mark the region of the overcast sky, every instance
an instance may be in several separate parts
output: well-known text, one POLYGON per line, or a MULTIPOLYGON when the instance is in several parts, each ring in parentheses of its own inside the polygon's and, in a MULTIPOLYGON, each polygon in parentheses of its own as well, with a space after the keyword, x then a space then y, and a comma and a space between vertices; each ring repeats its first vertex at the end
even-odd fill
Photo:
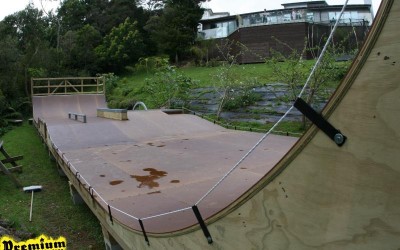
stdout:
MULTIPOLYGON (((29 4, 30 0, 1 0, 0 5, 0 20, 2 20, 6 16, 22 10, 29 4)), ((44 7, 46 11, 50 11, 52 9, 56 10, 56 9, 60 2, 60 0, 41 0, 43 1, 37 0, 32 0, 32 1, 37 8, 41 8, 41 2, 43 3, 43 7, 44 7)))
MULTIPOLYGON (((299 2, 299 0, 212 0, 205 3, 203 7, 210 8, 215 12, 230 12, 231 15, 245 13, 260 11, 267 9, 267 10, 280 9, 282 8, 281 4, 284 3, 295 2, 299 2)), ((29 3, 31 1, 34 3, 37 8, 41 8, 41 1, 39 0, 2 0, 0 4, 0 21, 6 16, 12 14, 16 12, 24 9, 29 3)), ((42 0, 43 7, 48 11, 56 9, 61 0, 42 0)), ((344 0, 327 0, 328 4, 333 5, 340 4, 344 4, 344 0)), ((374 12, 376 12, 379 6, 381 0, 372 0, 373 8, 374 12)), ((348 4, 357 4, 364 3, 364 0, 350 0, 348 4)), ((305 0, 300 0, 301 2, 305 0)))

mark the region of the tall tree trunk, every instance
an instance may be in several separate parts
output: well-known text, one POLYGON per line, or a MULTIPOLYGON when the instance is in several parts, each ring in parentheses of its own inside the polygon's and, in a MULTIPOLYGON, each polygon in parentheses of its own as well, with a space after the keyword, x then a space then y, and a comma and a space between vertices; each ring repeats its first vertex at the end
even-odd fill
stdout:
POLYGON ((178 52, 176 52, 175 57, 175 63, 177 66, 179 62, 178 53, 178 52))

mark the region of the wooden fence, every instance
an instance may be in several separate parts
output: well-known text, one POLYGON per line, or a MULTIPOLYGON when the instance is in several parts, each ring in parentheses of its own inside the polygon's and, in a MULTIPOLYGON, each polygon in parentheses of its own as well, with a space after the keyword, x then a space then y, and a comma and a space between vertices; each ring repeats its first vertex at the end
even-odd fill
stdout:
POLYGON ((105 94, 105 81, 104 77, 70 77, 66 78, 31 78, 31 90, 32 96, 62 95, 79 94, 105 94))

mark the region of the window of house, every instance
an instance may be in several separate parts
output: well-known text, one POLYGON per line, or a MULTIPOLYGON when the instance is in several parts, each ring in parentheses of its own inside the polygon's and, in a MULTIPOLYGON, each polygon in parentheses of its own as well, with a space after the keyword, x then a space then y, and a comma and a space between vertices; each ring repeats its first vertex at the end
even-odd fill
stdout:
POLYGON ((351 13, 351 18, 352 20, 356 20, 360 19, 358 13, 359 12, 353 11, 351 13))
POLYGON ((339 16, 340 13, 336 12, 329 12, 329 20, 337 20, 339 16))
POLYGON ((306 20, 312 22, 314 21, 314 13, 312 12, 307 12, 306 15, 306 20))
POLYGON ((235 21, 231 21, 229 22, 228 23, 228 34, 230 34, 236 30, 236 23, 235 21))

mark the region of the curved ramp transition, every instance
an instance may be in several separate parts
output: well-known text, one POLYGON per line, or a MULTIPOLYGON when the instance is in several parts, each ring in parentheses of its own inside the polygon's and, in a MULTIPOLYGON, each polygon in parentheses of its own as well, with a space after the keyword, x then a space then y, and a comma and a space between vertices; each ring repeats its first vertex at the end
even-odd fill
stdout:
MULTIPOLYGON (((164 233, 176 231, 198 224, 193 212, 184 209, 190 208, 219 181, 222 177, 260 138, 260 134, 226 129, 193 115, 181 114, 169 115, 159 110, 128 112, 129 121, 118 121, 96 117, 96 110, 106 105, 103 95, 81 95, 33 96, 34 116, 38 124, 45 124, 46 134, 60 165, 64 165, 64 171, 77 181, 76 189, 93 195, 92 201, 101 206, 107 212, 110 205, 111 220, 116 221, 133 230, 141 230, 138 219, 143 220, 147 233, 164 233), (67 118, 70 112, 86 115, 87 123, 78 122, 67 118), (166 215, 159 215, 182 209, 184 210, 166 215)), ((242 165, 198 205, 204 218, 208 218, 225 208, 260 180, 283 156, 296 142, 297 138, 273 135, 269 140, 264 142, 242 165)))

